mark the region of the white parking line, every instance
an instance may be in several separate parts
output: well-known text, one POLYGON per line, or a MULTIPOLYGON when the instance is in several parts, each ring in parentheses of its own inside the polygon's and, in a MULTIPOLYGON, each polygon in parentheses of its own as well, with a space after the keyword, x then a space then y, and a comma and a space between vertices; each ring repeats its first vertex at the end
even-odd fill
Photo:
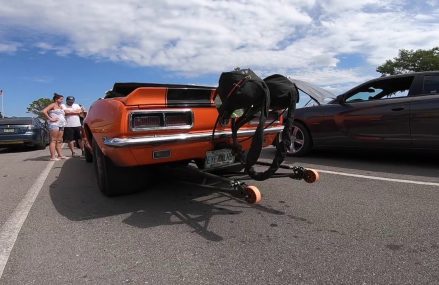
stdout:
POLYGON ((439 183, 431 182, 415 181, 411 180, 397 179, 374 176, 371 176, 355 174, 340 172, 331 171, 325 170, 318 170, 316 169, 318 172, 323 173, 338 175, 354 177, 369 179, 378 180, 388 181, 392 182, 405 183, 422 185, 435 186, 439 186, 439 183))
POLYGON ((0 233, 0 279, 2 276, 3 272, 8 260, 10 254, 15 243, 22 226, 24 223, 32 206, 42 187, 55 161, 50 161, 44 170, 40 175, 24 197, 17 206, 11 215, 5 223, 1 228, 0 233))

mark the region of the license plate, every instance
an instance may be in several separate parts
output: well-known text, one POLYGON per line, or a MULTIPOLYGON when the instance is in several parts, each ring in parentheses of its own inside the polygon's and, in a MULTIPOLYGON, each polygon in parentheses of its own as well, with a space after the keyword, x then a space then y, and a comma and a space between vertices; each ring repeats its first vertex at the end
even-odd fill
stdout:
POLYGON ((14 133, 15 131, 15 129, 3 129, 3 132, 6 133, 14 133))
POLYGON ((221 150, 208 151, 206 154, 205 164, 205 168, 212 168, 233 164, 235 160, 234 154, 233 156, 231 149, 219 149, 221 150))

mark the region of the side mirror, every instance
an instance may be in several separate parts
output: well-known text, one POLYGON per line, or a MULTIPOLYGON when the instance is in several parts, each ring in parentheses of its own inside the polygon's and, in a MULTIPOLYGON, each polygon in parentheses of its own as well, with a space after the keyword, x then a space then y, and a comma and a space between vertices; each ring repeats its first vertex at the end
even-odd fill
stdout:
POLYGON ((345 105, 345 100, 343 95, 339 95, 336 97, 336 101, 341 105, 345 105))

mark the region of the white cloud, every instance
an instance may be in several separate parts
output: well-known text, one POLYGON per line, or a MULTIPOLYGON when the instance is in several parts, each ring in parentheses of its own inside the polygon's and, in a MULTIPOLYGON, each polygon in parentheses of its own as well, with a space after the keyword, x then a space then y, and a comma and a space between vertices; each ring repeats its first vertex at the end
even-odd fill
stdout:
POLYGON ((364 70, 358 69, 343 69, 343 70, 332 68, 323 68, 321 69, 308 69, 302 70, 297 73, 288 74, 289 77, 312 83, 330 91, 335 94, 339 94, 352 88, 360 83, 364 82, 373 78, 375 76, 368 75, 364 70))
MULTIPOLYGON (((82 56, 137 64, 141 66, 156 66, 183 74, 216 73, 236 67, 250 67, 263 73, 301 74, 312 81, 318 81, 322 84, 337 84, 336 79, 354 82, 364 78, 365 69, 344 69, 337 68, 345 54, 360 55, 366 60, 361 64, 369 65, 369 77, 376 66, 397 55, 399 49, 428 49, 438 45, 439 31, 437 1, 428 1, 429 9, 406 10, 411 2, 404 0, 304 0, 240 1, 214 0, 174 0, 158 1, 130 0, 126 1, 112 0, 70 0, 63 1, 41 0, 23 0, 19 1, 5 1, 0 7, 0 15, 3 27, 3 39, 17 40, 17 29, 22 36, 20 44, 25 48, 34 47, 43 51, 52 51, 61 55, 74 54, 82 56)), ((9 52, 17 50, 18 46, 0 43, 0 52, 9 52)))
POLYGON ((367 6, 384 7, 388 1, 372 0, 357 0, 353 1, 339 0, 327 0, 325 1, 321 1, 319 2, 325 12, 331 14, 338 14, 346 12, 360 11, 367 6))
POLYGON ((16 52, 18 48, 18 44, 14 43, 1 43, 0 41, 0 53, 11 53, 16 52))

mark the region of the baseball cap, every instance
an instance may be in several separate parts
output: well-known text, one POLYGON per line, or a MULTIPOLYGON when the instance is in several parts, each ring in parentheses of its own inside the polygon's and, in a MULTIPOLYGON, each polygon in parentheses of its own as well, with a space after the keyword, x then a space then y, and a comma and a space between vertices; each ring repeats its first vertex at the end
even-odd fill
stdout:
POLYGON ((75 98, 73 96, 69 96, 65 99, 68 101, 75 101, 75 98))

